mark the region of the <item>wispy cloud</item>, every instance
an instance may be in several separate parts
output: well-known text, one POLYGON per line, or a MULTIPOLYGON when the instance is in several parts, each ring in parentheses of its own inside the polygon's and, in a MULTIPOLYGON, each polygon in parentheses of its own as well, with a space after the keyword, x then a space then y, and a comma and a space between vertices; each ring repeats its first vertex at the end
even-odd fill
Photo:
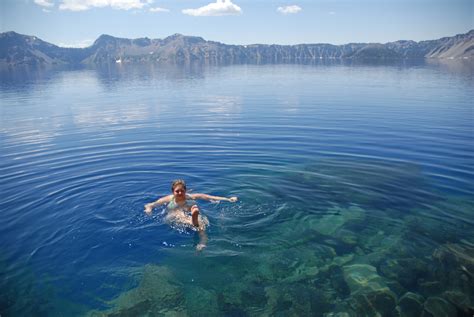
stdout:
POLYGON ((291 6, 287 6, 279 7, 278 6, 277 11, 283 14, 295 14, 301 11, 302 9, 302 8, 296 5, 289 5, 291 6))
POLYGON ((150 8, 149 11, 152 12, 157 13, 166 12, 170 12, 170 10, 165 8, 156 7, 154 8, 150 8))
POLYGON ((42 11, 46 13, 50 13, 53 11, 43 8, 42 11))
POLYGON ((182 10, 183 14, 194 16, 215 16, 234 15, 238 15, 242 13, 242 11, 240 7, 231 2, 231 0, 218 0, 215 2, 207 5, 196 9, 186 9, 182 10))
POLYGON ((34 3, 40 6, 47 7, 53 7, 54 5, 55 4, 47 0, 34 0, 34 3))
MULTIPOLYGON (((60 10, 83 11, 88 10, 92 8, 100 8, 109 7, 120 10, 141 9, 153 2, 149 0, 144 1, 140 0, 62 0, 62 1, 59 7, 60 10)), ((38 0, 41 1, 46 1, 44 0, 38 0)))

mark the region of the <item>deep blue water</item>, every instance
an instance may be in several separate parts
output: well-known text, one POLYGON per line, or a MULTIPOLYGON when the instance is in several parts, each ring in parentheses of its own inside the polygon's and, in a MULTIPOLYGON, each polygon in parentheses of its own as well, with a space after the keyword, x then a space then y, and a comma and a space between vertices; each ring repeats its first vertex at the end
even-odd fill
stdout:
POLYGON ((389 311, 404 309, 401 299, 408 291, 423 297, 419 306, 429 312, 435 300, 447 303, 444 309, 469 314, 469 305, 458 304, 447 292, 459 292, 474 303, 472 281, 474 270, 474 133, 472 64, 422 63, 411 65, 250 65, 211 67, 113 66, 96 69, 60 70, 5 69, 1 74, 0 135, 0 262, 2 315, 80 316, 92 310, 135 308, 122 314, 139 315, 149 311, 176 311, 194 315, 321 315, 333 312, 363 313, 360 295, 381 290, 353 284, 352 269, 376 270, 376 278, 390 294, 389 311), (208 247, 200 254, 195 253, 196 235, 190 231, 177 231, 164 222, 164 209, 156 208, 151 218, 143 213, 143 205, 171 192, 169 186, 175 178, 184 178, 192 191, 240 198, 238 204, 201 202, 201 210, 210 220, 208 247), (131 299, 125 304, 113 300, 136 289, 154 292, 165 284, 173 285, 169 303, 156 296, 139 305, 131 299))

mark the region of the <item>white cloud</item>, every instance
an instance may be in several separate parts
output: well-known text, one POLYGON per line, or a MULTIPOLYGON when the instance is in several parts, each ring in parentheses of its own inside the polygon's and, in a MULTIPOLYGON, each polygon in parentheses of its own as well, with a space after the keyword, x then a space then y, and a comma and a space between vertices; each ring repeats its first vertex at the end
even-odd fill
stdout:
POLYGON ((50 10, 43 8, 42 11, 46 13, 51 13, 51 10, 50 10))
POLYGON ((277 11, 283 14, 295 14, 301 11, 302 9, 302 8, 296 5, 291 5, 289 6, 279 7, 278 6, 277 11))
POLYGON ((166 12, 170 12, 170 10, 165 8, 156 7, 154 8, 150 8, 149 11, 152 12, 157 13, 166 12))
POLYGON ((207 5, 196 9, 186 9, 182 10, 183 14, 194 16, 215 16, 234 15, 238 15, 242 13, 242 11, 240 7, 232 3, 231 0, 216 0, 216 2, 207 5))
POLYGON ((40 6, 47 7, 53 7, 54 5, 54 3, 49 2, 51 1, 45 0, 34 0, 34 3, 40 6))
POLYGON ((136 9, 140 9, 147 5, 148 5, 152 2, 150 0, 143 2, 140 0, 63 0, 58 9, 64 10, 77 11, 82 11, 87 10, 93 8, 99 8, 110 7, 114 9, 125 10, 136 9))

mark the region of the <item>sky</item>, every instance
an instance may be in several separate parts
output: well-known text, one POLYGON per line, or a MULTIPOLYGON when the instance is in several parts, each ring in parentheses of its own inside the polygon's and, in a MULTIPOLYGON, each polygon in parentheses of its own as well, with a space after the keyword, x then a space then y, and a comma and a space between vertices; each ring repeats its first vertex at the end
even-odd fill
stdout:
POLYGON ((342 44, 358 42, 369 43, 384 43, 399 40, 430 40, 467 32, 474 28, 474 0, 290 0, 286 1, 276 0, 84 0, 0 0, 0 32, 13 31, 23 34, 36 36, 43 40, 60 46, 75 47, 89 46, 102 34, 126 38, 142 38, 161 39, 176 33, 193 36, 200 36, 207 40, 239 45, 254 44, 276 44, 291 45, 305 43, 319 43, 342 44))

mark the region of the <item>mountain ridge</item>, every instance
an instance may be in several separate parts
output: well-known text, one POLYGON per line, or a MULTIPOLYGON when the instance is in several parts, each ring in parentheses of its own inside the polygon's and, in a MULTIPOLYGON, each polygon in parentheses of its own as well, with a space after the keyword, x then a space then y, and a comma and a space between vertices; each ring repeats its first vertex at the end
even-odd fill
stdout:
POLYGON ((206 40, 198 36, 188 36, 176 33, 163 39, 151 39, 147 37, 133 39, 121 38, 105 34, 100 35, 91 46, 83 48, 71 48, 61 47, 44 41, 35 36, 25 35, 12 31, 0 33, 0 64, 12 66, 21 65, 81 65, 111 63, 142 63, 147 62, 176 64, 195 63, 217 64, 226 63, 296 63, 307 61, 325 59, 383 60, 404 59, 463 59, 474 60, 474 29, 466 33, 438 39, 421 41, 402 40, 384 43, 352 43, 337 45, 324 43, 291 45, 265 44, 235 45, 206 40))

